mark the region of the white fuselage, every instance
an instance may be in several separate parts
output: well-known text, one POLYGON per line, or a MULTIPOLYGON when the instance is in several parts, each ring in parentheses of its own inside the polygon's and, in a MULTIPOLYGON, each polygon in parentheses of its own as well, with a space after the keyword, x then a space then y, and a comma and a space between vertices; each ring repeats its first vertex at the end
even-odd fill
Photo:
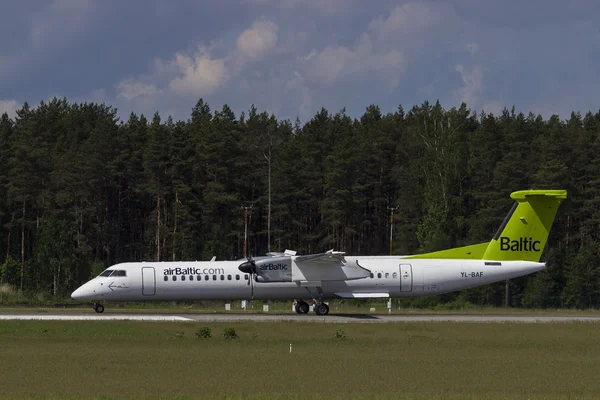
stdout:
POLYGON ((116 264, 109 269, 125 271, 124 276, 98 276, 77 289, 71 296, 75 299, 102 301, 130 301, 237 300, 260 300, 360 298, 390 297, 394 298, 436 295, 514 278, 545 269, 545 263, 521 261, 502 261, 435 259, 411 259, 398 256, 370 256, 356 257, 346 256, 347 262, 358 262, 362 267, 371 271, 371 277, 361 279, 341 281, 323 281, 318 284, 293 282, 257 282, 237 268, 241 261, 177 262, 140 262, 116 264))

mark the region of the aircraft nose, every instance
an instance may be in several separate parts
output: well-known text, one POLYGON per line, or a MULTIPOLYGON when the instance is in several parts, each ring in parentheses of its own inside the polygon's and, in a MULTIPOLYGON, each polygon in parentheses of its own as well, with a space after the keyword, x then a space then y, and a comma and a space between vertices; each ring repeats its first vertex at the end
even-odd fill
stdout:
POLYGON ((84 300, 91 299, 94 295, 94 289, 93 291, 89 284, 84 284, 78 288, 71 294, 71 298, 75 300, 84 300))
POLYGON ((71 298, 75 300, 81 299, 83 295, 83 292, 82 287, 78 287, 71 295, 71 298))

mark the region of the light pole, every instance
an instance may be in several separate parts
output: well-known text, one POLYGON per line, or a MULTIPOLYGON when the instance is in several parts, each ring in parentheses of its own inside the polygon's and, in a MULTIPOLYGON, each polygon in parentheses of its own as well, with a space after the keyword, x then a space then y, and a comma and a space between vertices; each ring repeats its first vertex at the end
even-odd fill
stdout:
POLYGON ((392 254, 393 232, 393 212, 399 208, 399 206, 393 207, 389 207, 388 205, 387 209, 390 210, 390 232, 389 247, 389 251, 390 257, 392 254))
POLYGON ((241 206, 244 210, 244 221, 245 225, 244 238, 244 257, 247 258, 247 234, 248 218, 248 214, 253 205, 249 205, 251 206, 241 206))

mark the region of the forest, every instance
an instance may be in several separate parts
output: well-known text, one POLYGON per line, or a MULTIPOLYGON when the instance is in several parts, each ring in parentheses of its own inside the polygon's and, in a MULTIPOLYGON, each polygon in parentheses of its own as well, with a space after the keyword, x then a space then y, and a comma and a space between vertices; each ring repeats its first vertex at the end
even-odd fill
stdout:
POLYGON ((253 107, 237 116, 227 104, 214 110, 200 98, 186 121, 175 121, 170 117, 131 114, 123 121, 112 106, 98 103, 71 103, 65 98, 56 98, 33 107, 25 102, 12 119, 5 113, 0 119, 0 283, 27 294, 45 295, 47 299, 64 299, 77 286, 112 264, 129 261, 216 260, 236 260, 244 257, 244 237, 247 220, 247 254, 255 256, 290 249, 306 254, 334 249, 352 255, 388 255, 391 227, 393 232, 393 254, 412 254, 489 241, 512 205, 511 192, 524 189, 567 189, 570 197, 561 205, 543 256, 549 268, 530 276, 429 299, 431 305, 459 300, 479 305, 546 308, 551 307, 587 308, 600 306, 599 218, 600 213, 600 114, 573 112, 566 121, 555 115, 547 118, 506 108, 498 115, 470 110, 466 104, 448 109, 430 102, 384 114, 377 105, 368 106, 360 117, 349 117, 344 109, 334 113, 323 108, 307 122, 283 120, 253 107))

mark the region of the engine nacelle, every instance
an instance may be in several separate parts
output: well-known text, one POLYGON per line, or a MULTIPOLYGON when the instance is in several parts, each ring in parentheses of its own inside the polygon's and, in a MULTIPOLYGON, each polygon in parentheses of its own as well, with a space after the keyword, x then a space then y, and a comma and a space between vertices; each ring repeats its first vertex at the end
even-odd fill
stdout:
POLYGON ((291 257, 287 256, 282 257, 272 257, 267 259, 257 260, 255 261, 256 267, 256 282, 292 282, 292 264, 291 257))

